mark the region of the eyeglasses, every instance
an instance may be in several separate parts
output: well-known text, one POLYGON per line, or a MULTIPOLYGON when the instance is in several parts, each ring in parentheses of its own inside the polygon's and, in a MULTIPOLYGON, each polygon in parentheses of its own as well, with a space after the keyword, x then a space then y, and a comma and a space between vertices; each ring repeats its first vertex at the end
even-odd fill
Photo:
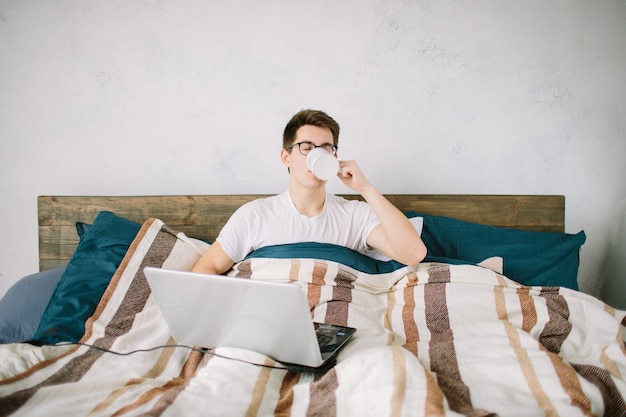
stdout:
POLYGON ((305 156, 309 154, 313 149, 317 148, 321 148, 325 150, 334 156, 336 155, 338 148, 332 144, 328 143, 321 145, 316 145, 309 141, 304 141, 302 142, 294 143, 285 150, 290 150, 296 146, 298 146, 299 152, 305 156))

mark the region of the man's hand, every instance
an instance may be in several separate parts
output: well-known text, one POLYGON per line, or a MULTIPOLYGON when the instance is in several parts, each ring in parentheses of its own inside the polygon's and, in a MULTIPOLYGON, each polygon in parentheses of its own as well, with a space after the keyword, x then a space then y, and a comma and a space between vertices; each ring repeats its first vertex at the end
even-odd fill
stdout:
POLYGON ((361 194, 371 187, 371 185, 362 172, 355 160, 351 160, 349 161, 339 161, 340 171, 338 176, 345 185, 351 189, 361 194))

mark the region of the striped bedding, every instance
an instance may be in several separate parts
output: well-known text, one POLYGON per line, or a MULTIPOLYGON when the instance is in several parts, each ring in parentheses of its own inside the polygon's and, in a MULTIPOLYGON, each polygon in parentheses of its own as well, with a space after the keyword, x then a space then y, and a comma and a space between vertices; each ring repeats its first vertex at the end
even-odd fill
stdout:
POLYGON ((36 347, 18 343, 0 346, 0 415, 33 416, 43 415, 84 416, 409 416, 589 416, 594 415, 625 416, 626 358, 621 325, 626 314, 581 293, 561 288, 523 287, 490 270, 476 266, 427 263, 385 274, 369 275, 334 262, 314 259, 250 259, 235 265, 230 274, 256 279, 292 282, 306 292, 315 320, 357 327, 355 339, 339 354, 337 366, 323 374, 296 374, 275 368, 281 365, 257 353, 231 348, 219 348, 212 355, 181 347, 168 347, 122 355, 105 351, 123 352, 175 344, 152 297, 142 272, 145 265, 175 269, 190 269, 207 245, 173 231, 156 218, 146 221, 112 280, 93 316, 87 321, 83 344, 36 347))

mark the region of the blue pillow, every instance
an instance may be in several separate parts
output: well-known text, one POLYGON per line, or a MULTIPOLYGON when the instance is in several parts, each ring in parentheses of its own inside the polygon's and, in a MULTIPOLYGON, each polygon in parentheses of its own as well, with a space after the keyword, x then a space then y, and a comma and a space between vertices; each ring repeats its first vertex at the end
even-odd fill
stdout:
POLYGON ((296 259, 300 258, 305 259, 320 259, 337 262, 362 272, 373 274, 391 272, 406 266, 394 260, 387 261, 383 261, 372 258, 346 247, 338 245, 315 242, 299 242, 299 243, 276 245, 263 247, 256 250, 246 256, 246 259, 253 258, 270 258, 287 259, 291 258, 296 259))
POLYGON ((441 258, 449 258, 474 263, 478 263, 489 257, 498 256, 503 258, 503 271, 505 276, 527 286, 560 286, 578 290, 577 277, 579 265, 579 252, 586 239, 584 231, 574 234, 528 231, 484 225, 441 216, 428 215, 411 211, 406 213, 408 217, 420 216, 425 218, 421 237, 428 249, 428 254, 425 261, 441 258))
POLYGON ((66 268, 63 266, 33 274, 24 277, 12 285, 0 301, 0 343, 18 343, 31 340, 36 330, 45 309, 54 290, 66 268))
POLYGON ((44 312, 32 342, 38 344, 52 344, 64 341, 77 342, 84 333, 84 323, 93 313, 109 282, 141 227, 139 224, 102 210, 97 216, 89 230, 82 237, 44 312))

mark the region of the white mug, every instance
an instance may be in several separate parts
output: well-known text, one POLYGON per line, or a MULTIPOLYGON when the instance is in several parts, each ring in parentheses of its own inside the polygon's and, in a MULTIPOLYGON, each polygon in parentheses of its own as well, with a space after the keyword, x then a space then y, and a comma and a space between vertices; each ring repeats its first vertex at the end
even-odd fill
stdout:
POLYGON ((320 180, 327 181, 337 175, 339 171, 339 163, 336 157, 322 148, 317 147, 309 152, 306 159, 306 163, 309 170, 320 180))

